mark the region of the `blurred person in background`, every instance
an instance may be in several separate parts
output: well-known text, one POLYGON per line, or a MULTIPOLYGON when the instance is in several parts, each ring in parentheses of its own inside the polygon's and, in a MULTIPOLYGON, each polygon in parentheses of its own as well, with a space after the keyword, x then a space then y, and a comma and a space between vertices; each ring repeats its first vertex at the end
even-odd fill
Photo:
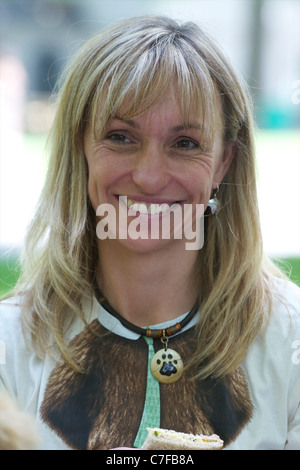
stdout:
POLYGON ((0 338, 6 346, 6 363, 1 366, 1 387, 18 400, 22 409, 37 416, 43 449, 82 449, 141 448, 147 434, 147 427, 157 427, 195 434, 218 434, 227 449, 300 449, 299 289, 282 275, 264 254, 258 212, 251 98, 244 82, 233 69, 217 44, 194 23, 180 24, 169 18, 147 16, 127 20, 111 26, 88 41, 69 64, 61 81, 57 111, 50 137, 51 148, 48 173, 35 216, 29 228, 23 255, 23 272, 13 296, 1 302, 0 338), (197 227, 199 216, 204 222, 204 241, 197 248, 187 249, 187 236, 177 237, 175 215, 190 207, 191 225, 197 227), (116 229, 101 238, 99 233, 111 208, 116 229), (163 237, 160 224, 169 216, 170 237, 163 237), (131 229, 140 225, 139 236, 133 238, 131 229), (197 207, 203 207, 204 215, 197 212, 197 207))

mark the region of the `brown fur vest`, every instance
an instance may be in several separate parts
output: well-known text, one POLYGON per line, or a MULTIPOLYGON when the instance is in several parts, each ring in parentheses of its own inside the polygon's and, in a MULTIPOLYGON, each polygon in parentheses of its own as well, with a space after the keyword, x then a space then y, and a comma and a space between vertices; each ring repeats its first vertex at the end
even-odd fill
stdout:
MULTIPOLYGON (((109 332, 95 319, 91 324, 73 339, 72 344, 76 346, 78 360, 86 373, 76 373, 66 364, 57 365, 50 375, 41 409, 42 418, 72 449, 108 449, 121 446, 132 447, 140 424, 145 400, 148 353, 148 346, 142 337, 137 340, 129 340, 109 332)), ((201 433, 208 434, 216 433, 224 440, 225 446, 236 438, 252 416, 252 407, 245 378, 240 368, 221 380, 189 380, 189 374, 185 371, 180 380, 172 384, 160 384, 161 428, 197 434, 201 433)), ((194 327, 170 339, 170 347, 178 352, 185 363, 194 348, 194 327)), ((154 340, 154 351, 162 348, 160 340, 154 340)))

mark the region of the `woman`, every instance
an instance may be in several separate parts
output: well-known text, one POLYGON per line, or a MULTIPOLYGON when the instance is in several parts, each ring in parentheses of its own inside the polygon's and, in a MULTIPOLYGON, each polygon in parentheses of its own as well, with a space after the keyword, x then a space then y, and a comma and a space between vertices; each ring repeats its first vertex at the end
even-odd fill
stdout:
POLYGON ((39 419, 44 448, 107 449, 123 446, 140 448, 145 438, 147 426, 157 426, 178 431, 219 435, 228 449, 270 449, 299 448, 300 437, 298 341, 299 337, 299 289, 281 276, 263 254, 257 203, 251 102, 247 89, 213 41, 193 22, 181 25, 166 17, 143 17, 127 20, 106 29, 85 44, 68 67, 60 92, 57 113, 50 137, 51 151, 46 183, 27 237, 24 255, 24 273, 17 287, 18 297, 2 303, 1 334, 7 346, 6 363, 1 369, 2 385, 39 419), (27 342, 22 339, 21 323, 27 342))

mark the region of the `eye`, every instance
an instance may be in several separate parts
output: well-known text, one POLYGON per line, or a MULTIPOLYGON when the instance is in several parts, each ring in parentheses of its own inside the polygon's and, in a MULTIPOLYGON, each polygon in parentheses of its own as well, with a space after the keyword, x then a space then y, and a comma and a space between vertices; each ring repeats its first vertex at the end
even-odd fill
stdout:
POLYGON ((123 134, 114 132, 107 135, 106 139, 107 139, 113 142, 120 144, 126 143, 130 143, 131 142, 129 138, 123 134))
POLYGON ((199 145, 197 143, 190 139, 180 139, 175 145, 176 148, 183 149, 194 149, 199 147, 199 145))

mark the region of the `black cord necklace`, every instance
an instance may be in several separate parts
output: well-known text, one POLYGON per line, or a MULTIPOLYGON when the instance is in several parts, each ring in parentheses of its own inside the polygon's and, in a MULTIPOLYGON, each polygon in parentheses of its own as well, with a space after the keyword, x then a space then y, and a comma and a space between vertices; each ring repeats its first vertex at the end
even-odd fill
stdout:
POLYGON ((109 303, 102 293, 97 285, 94 286, 96 298, 103 308, 120 321, 123 326, 132 331, 142 336, 149 338, 156 338, 160 339, 164 347, 154 355, 151 361, 151 372, 158 381, 162 383, 172 383, 177 381, 181 377, 183 370, 183 363, 179 354, 172 349, 168 348, 169 337, 172 336, 182 330, 192 319, 196 314, 198 310, 198 300, 194 305, 188 314, 184 318, 183 320, 170 327, 163 329, 154 329, 138 327, 121 316, 109 303))

